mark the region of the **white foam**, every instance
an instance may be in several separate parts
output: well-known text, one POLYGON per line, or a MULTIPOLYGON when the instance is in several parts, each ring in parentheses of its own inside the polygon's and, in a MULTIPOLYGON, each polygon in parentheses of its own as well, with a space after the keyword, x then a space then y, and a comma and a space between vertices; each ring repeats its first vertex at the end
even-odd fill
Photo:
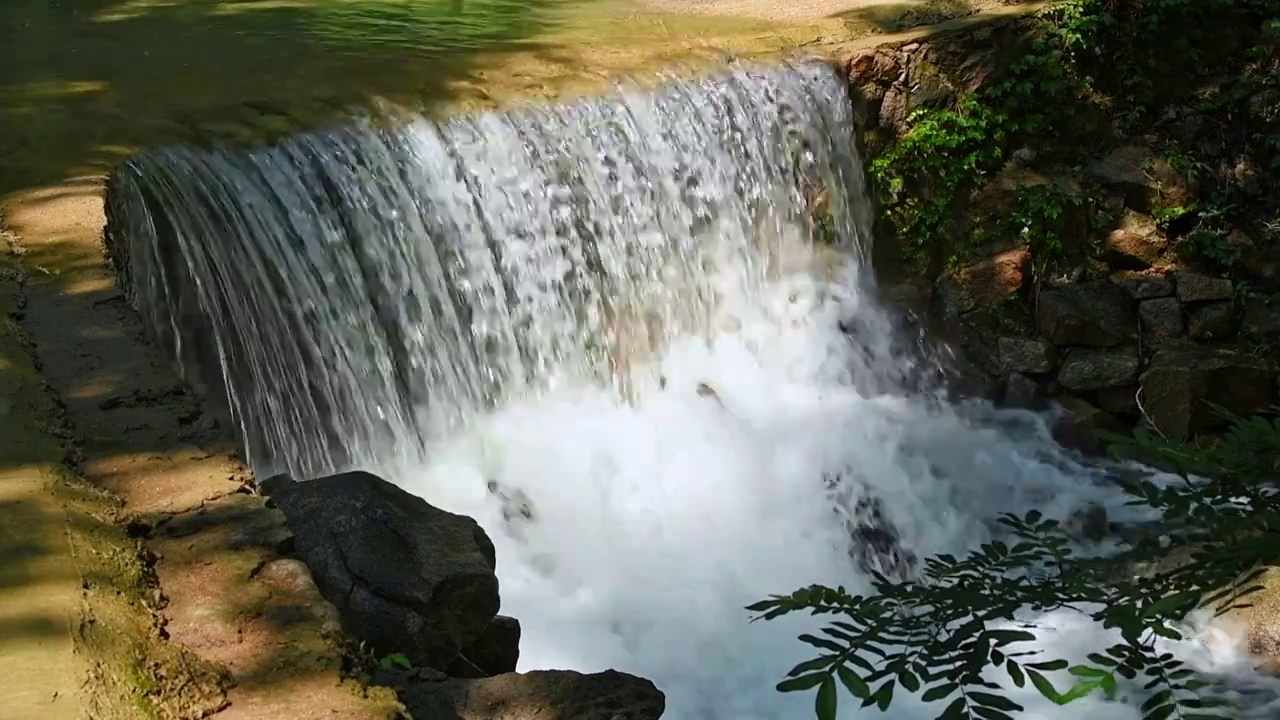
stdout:
MULTIPOLYGON (((436 447, 434 463, 401 474, 402 483, 435 504, 479 518, 497 544, 504 612, 520 618, 524 629, 521 668, 620 669, 653 679, 668 696, 668 718, 808 718, 812 707, 809 695, 779 695, 773 686, 793 664, 810 656, 795 638, 810 618, 749 624, 746 604, 815 582, 865 587, 846 552, 847 539, 823 491, 823 473, 849 468, 880 497, 907 545, 920 554, 962 552, 988 537, 988 521, 999 513, 1037 509, 1062 520, 1093 503, 1102 503, 1117 518, 1125 512, 1122 496, 1093 470, 1053 444, 1040 417, 978 406, 966 413, 920 396, 858 394, 847 374, 861 356, 836 326, 843 314, 880 312, 847 284, 829 284, 800 274, 724 308, 738 329, 707 340, 688 337, 675 342, 657 364, 666 387, 651 382, 630 405, 609 391, 570 383, 487 416, 469 433, 436 447), (485 485, 489 481, 524 491, 534 504, 535 521, 510 528, 485 485), (700 382, 714 389, 717 398, 698 394, 700 382)), ((1103 647, 1108 638, 1081 616, 1057 615, 1043 619, 1050 652, 1074 656, 1103 647)), ((1032 718, 1137 718, 1137 708, 1096 699, 1060 708, 1022 692, 1032 718)), ((895 702, 894 717, 932 718, 940 709, 903 696, 895 702)), ((1217 660, 1202 652, 1196 661, 1207 668, 1240 661, 1240 654, 1218 648, 1217 660)), ((884 347, 868 355, 886 359, 884 347)))

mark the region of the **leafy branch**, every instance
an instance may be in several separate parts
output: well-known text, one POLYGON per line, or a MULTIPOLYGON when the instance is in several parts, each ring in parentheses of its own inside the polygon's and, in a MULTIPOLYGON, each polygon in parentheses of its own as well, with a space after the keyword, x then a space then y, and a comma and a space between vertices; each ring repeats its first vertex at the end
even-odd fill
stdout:
POLYGON ((1280 419, 1231 417, 1232 427, 1217 446, 1206 450, 1175 444, 1145 433, 1115 442, 1175 465, 1212 473, 1212 482, 1183 471, 1179 482, 1164 485, 1145 479, 1123 483, 1134 503, 1154 508, 1162 514, 1163 534, 1142 536, 1119 554, 1101 558, 1078 555, 1064 526, 1037 513, 1000 516, 1001 537, 960 558, 945 554, 926 560, 920 577, 902 582, 875 574, 870 595, 850 595, 845 589, 814 586, 750 605, 757 619, 769 620, 797 612, 835 616, 819 633, 799 636, 820 654, 792 669, 778 687, 782 693, 816 689, 815 708, 819 720, 835 719, 839 698, 837 683, 865 707, 889 708, 898 689, 921 696, 926 703, 950 700, 936 717, 943 719, 1003 720, 1024 709, 996 676, 1021 689, 1029 682, 1040 695, 1062 705, 1099 692, 1110 700, 1141 701, 1146 720, 1175 717, 1196 720, 1229 716, 1228 695, 1221 683, 1194 670, 1165 649, 1164 642, 1183 639, 1179 628, 1193 610, 1211 609, 1217 616, 1245 606, 1249 596, 1263 588, 1255 582, 1274 560, 1280 516, 1270 459, 1280 456, 1280 419), (1057 611, 1077 613, 1118 634, 1120 642, 1088 655, 1088 662, 1074 665, 1034 645, 1042 628, 1029 619, 1057 611), (1163 569, 1161 562, 1182 552, 1185 560, 1163 569), (1054 680, 1065 670, 1067 684, 1054 680))

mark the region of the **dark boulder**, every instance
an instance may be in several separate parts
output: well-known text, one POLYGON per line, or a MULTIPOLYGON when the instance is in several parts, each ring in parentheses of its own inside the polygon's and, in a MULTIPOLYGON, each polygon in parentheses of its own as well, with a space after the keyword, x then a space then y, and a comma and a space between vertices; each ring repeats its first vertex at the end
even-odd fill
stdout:
POLYGON ((498 615, 488 625, 477 640, 463 649, 446 670, 448 676, 463 678, 482 678, 516 671, 519 658, 519 644, 521 636, 521 627, 518 620, 509 616, 498 615))
POLYGON ((1226 421, 1217 414, 1211 405, 1218 405, 1237 415, 1250 415, 1262 410, 1274 401, 1276 392, 1277 367, 1274 361, 1235 351, 1197 346, 1169 347, 1156 353, 1140 380, 1142 406, 1151 423, 1162 433, 1173 438, 1184 439, 1197 432, 1223 426, 1226 421))
POLYGON ((474 645, 491 625, 500 605, 493 544, 475 520, 435 508, 420 498, 367 472, 353 472, 297 483, 282 475, 262 482, 261 488, 284 514, 294 536, 297 555, 308 565, 323 596, 336 607, 347 631, 382 655, 401 653, 417 666, 445 669, 465 647, 474 645))
POLYGON ((1231 280, 1194 273, 1181 272, 1176 275, 1176 291, 1178 299, 1184 303, 1231 300, 1234 296, 1234 287, 1231 280))
POLYGON ((1137 331, 1137 319, 1133 300, 1128 293, 1107 279, 1045 291, 1040 295, 1038 313, 1042 334, 1053 343, 1060 346, 1110 347, 1122 344, 1137 331))
POLYGON ((1252 339, 1265 342, 1271 342, 1280 341, 1280 309, 1273 308, 1260 298, 1250 298, 1245 302, 1241 330, 1243 334, 1252 339))
POLYGON ((651 681, 613 670, 592 674, 585 674, 569 671, 535 671, 527 673, 509 673, 482 679, 452 679, 441 673, 424 670, 385 670, 378 673, 375 682, 395 688, 400 700, 413 717, 434 720, 658 720, 665 710, 665 696, 651 681))
POLYGON ((1239 327, 1239 318, 1234 303, 1229 301, 1208 303, 1191 311, 1188 320, 1188 331, 1191 339, 1206 342, 1226 340, 1235 335, 1239 327))

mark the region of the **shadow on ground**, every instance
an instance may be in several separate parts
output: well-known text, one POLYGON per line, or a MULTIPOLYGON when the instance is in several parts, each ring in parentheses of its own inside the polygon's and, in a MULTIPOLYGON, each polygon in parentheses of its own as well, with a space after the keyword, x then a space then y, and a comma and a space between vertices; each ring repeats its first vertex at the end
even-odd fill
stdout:
POLYGON ((373 97, 427 99, 447 97, 450 82, 467 76, 476 55, 532 49, 531 35, 548 30, 567 0, 308 0, 287 3, 258 0, 9 0, 0 4, 0 46, 6 61, 0 64, 0 194, 100 172, 139 147, 161 143, 192 141, 246 127, 268 133, 325 121, 346 107, 373 97))
POLYGON ((899 0, 901 1, 870 4, 854 9, 834 14, 832 18, 840 20, 849 28, 869 27, 880 33, 895 33, 922 26, 932 25, 977 14, 1002 7, 1032 4, 1040 0, 899 0))

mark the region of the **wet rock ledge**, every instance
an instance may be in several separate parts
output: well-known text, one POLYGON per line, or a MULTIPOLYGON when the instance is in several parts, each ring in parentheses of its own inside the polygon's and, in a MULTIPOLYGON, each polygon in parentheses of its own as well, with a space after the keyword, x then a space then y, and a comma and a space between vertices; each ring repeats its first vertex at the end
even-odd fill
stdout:
POLYGON ((344 630, 376 658, 403 657, 411 668, 383 662, 372 682, 393 688, 413 718, 437 720, 658 720, 665 708, 665 696, 648 680, 614 671, 586 674, 563 670, 516 673, 521 627, 516 619, 499 615, 500 601, 494 546, 483 529, 469 517, 446 512, 368 472, 352 472, 301 482, 279 475, 260 482, 259 488, 284 515, 292 537, 293 553, 308 566, 323 597, 337 609, 344 630))

